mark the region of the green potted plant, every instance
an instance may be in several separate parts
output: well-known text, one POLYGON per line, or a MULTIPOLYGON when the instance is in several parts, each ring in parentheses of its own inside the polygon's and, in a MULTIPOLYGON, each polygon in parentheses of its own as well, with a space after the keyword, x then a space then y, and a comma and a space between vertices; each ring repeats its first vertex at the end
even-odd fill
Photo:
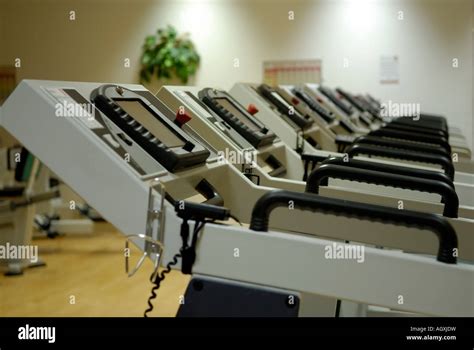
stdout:
POLYGON ((193 43, 189 38, 189 34, 178 35, 176 29, 172 26, 168 25, 166 28, 158 29, 156 35, 150 35, 145 38, 141 60, 140 83, 150 83, 154 77, 160 80, 168 80, 177 79, 184 84, 188 83, 189 79, 196 73, 200 63, 200 57, 195 48, 193 43))

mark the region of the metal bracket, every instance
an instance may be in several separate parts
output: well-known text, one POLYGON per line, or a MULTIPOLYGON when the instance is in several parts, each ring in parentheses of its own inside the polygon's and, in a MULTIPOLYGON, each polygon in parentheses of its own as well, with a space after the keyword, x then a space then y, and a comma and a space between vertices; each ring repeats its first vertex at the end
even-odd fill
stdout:
POLYGON ((305 142, 304 135, 304 130, 302 129, 296 132, 296 151, 299 153, 303 153, 304 151, 305 142))
POLYGON ((165 218, 166 214, 165 201, 166 193, 164 185, 156 178, 150 182, 148 197, 148 206, 147 213, 145 234, 128 235, 125 244, 126 252, 129 252, 129 243, 132 242, 143 241, 143 254, 134 268, 130 272, 129 265, 129 253, 125 255, 125 270, 129 277, 133 276, 139 269, 147 256, 153 261, 154 269, 150 279, 153 279, 157 275, 163 254, 164 247, 165 218), (160 208, 155 208, 156 191, 158 192, 160 197, 160 208))

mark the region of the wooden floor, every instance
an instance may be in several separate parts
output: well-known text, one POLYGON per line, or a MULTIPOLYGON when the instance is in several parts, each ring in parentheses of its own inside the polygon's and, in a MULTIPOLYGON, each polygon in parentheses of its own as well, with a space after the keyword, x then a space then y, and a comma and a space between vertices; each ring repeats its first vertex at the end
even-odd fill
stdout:
MULTIPOLYGON (((148 279, 152 269, 152 261, 146 261, 138 273, 129 279, 124 270, 124 236, 116 232, 114 228, 108 224, 100 224, 94 234, 90 235, 63 236, 52 239, 43 238, 35 239, 32 244, 38 244, 40 257, 48 266, 27 269, 23 275, 11 277, 0 276, 0 315, 4 317, 9 316, 37 317, 42 316, 119 316, 142 317, 152 285, 148 279)), ((162 285, 154 302, 155 308, 150 316, 174 316, 178 308, 179 296, 183 294, 190 278, 174 270, 168 275, 162 285)))

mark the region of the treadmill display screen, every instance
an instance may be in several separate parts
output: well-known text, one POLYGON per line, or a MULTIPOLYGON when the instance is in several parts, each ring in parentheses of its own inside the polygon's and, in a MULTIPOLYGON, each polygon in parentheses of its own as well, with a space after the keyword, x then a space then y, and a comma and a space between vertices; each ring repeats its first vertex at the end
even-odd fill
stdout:
MULTIPOLYGON (((272 93, 271 91, 272 96, 276 98, 277 99, 288 108, 288 110, 292 109, 292 107, 285 99, 280 96, 277 92, 273 91, 272 93)), ((296 109, 295 111, 294 110, 295 114, 297 113, 296 109)))
POLYGON ((175 147, 180 147, 184 146, 185 142, 175 134, 167 127, 161 123, 159 119, 155 117, 153 113, 139 100, 127 99, 113 99, 125 112, 131 116, 152 134, 156 138, 168 147, 172 148, 175 147))
POLYGON ((226 98, 216 98, 215 100, 218 104, 229 112, 235 117, 239 119, 242 123, 254 131, 260 131, 261 128, 256 124, 254 123, 244 115, 243 115, 237 107, 230 101, 226 98))
POLYGON ((222 125, 226 128, 232 128, 249 143, 254 147, 257 148, 271 144, 277 136, 268 129, 254 117, 240 104, 230 95, 223 91, 209 88, 205 88, 198 92, 198 97, 226 123, 222 125))
POLYGON ((284 95, 277 90, 265 84, 260 84, 256 90, 259 94, 265 98, 270 104, 273 107, 278 111, 286 122, 297 131, 297 130, 309 128, 313 124, 313 120, 311 119, 309 115, 304 115, 299 112, 292 104, 285 99, 284 95))

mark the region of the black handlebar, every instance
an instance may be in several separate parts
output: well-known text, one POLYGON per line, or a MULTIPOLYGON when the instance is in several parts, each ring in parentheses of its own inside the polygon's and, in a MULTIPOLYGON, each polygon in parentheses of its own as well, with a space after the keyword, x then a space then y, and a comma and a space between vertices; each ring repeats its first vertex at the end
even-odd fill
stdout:
POLYGON ((442 130, 436 130, 424 128, 418 125, 412 124, 414 125, 407 125, 388 123, 383 128, 387 130, 395 130, 404 132, 411 132, 420 133, 434 137, 441 137, 446 139, 447 141, 449 138, 449 134, 447 134, 442 130))
POLYGON ((385 157, 389 158, 406 160, 439 165, 443 168, 446 175, 453 181, 454 177, 455 169, 449 158, 443 156, 426 153, 417 152, 408 150, 386 148, 367 144, 352 144, 346 151, 350 158, 362 154, 364 154, 385 157))
POLYGON ((457 259, 454 253, 458 246, 457 236, 454 230, 447 220, 437 215, 406 210, 401 210, 380 206, 322 197, 314 194, 300 193, 281 190, 269 192, 262 196, 253 207, 250 229, 257 231, 268 231, 268 223, 271 212, 278 207, 288 207, 290 203, 297 209, 336 215, 343 215, 350 218, 354 218, 376 222, 388 223, 411 228, 428 229, 437 235, 439 243, 439 247, 437 257, 438 261, 450 264, 455 264, 457 259))
POLYGON ((306 192, 318 193, 321 180, 327 178, 334 178, 361 182, 398 188, 414 190, 431 193, 435 193, 441 195, 443 199, 444 207, 443 216, 454 218, 458 217, 459 199, 454 189, 443 182, 428 179, 416 178, 404 175, 383 172, 357 168, 353 168, 339 165, 325 164, 316 169, 309 175, 306 186, 306 192))
POLYGON ((218 206, 222 206, 224 205, 224 201, 223 199, 217 191, 206 179, 202 179, 195 188, 196 190, 206 198, 205 204, 213 205, 218 206))
POLYGON ((390 129, 386 129, 382 127, 382 128, 370 132, 370 135, 378 136, 387 137, 398 139, 410 140, 420 142, 431 144, 435 144, 440 146, 444 148, 451 154, 451 147, 447 140, 443 137, 437 137, 428 135, 418 132, 409 132, 390 129))
MULTIPOLYGON (((443 182, 455 190, 452 180, 445 174, 435 170, 428 170, 396 165, 388 164, 377 162, 360 160, 351 158, 347 159, 339 157, 332 157, 326 159, 321 162, 321 165, 327 164, 338 165, 342 165, 347 167, 364 169, 389 173, 409 176, 411 177, 428 179, 443 182)), ((322 180, 319 185, 325 185, 322 180)))
POLYGON ((378 145, 386 147, 402 149, 406 149, 426 153, 431 153, 441 155, 449 158, 451 156, 446 149, 439 146, 435 145, 424 144, 401 140, 397 140, 375 136, 359 136, 353 143, 378 145))
POLYGON ((424 114, 420 114, 420 119, 417 121, 412 120, 412 118, 406 118, 402 117, 398 118, 392 120, 389 124, 413 126, 415 124, 419 125, 421 128, 429 130, 442 130, 447 135, 445 136, 449 136, 449 132, 447 124, 445 120, 434 120, 430 119, 428 115, 424 114))
POLYGON ((304 172, 302 180, 306 182, 308 175, 314 168, 317 164, 327 159, 327 156, 322 156, 311 154, 302 153, 301 156, 304 166, 304 172))

